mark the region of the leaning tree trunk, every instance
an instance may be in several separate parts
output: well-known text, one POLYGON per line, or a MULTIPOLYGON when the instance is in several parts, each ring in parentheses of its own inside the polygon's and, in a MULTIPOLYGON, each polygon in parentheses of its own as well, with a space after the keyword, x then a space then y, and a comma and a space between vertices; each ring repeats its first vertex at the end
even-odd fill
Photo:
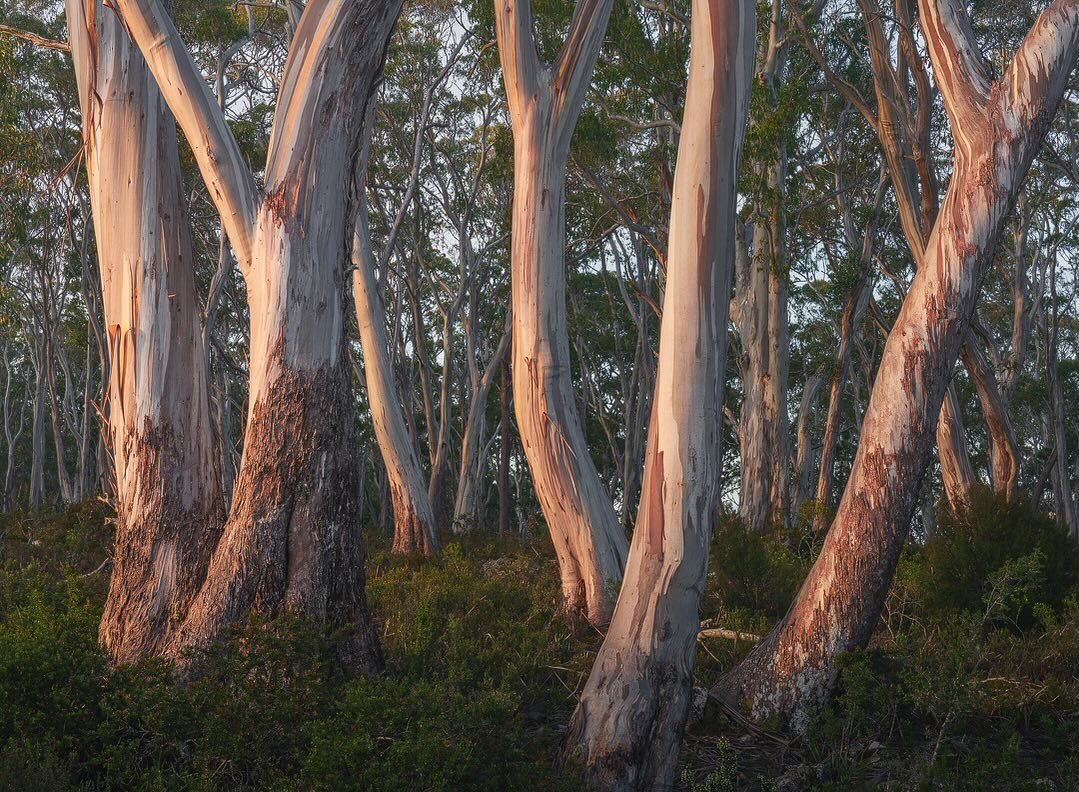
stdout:
POLYGON ((400 6, 400 0, 313 0, 307 5, 293 39, 281 83, 262 192, 257 189, 224 118, 170 20, 155 0, 118 0, 124 17, 185 133, 220 214, 247 284, 250 315, 249 405, 242 460, 223 534, 215 549, 204 581, 168 650, 173 654, 214 641, 226 626, 253 609, 270 614, 285 610, 346 628, 342 660, 371 669, 382 662, 365 601, 362 547, 357 522, 357 480, 344 305, 349 211, 347 205, 366 112, 400 6))
POLYGON ((610 499, 591 458, 574 399, 565 303, 565 189, 569 144, 610 15, 612 0, 579 0, 568 37, 557 63, 549 68, 540 62, 535 45, 529 0, 495 0, 496 28, 514 137, 514 186, 511 257, 513 324, 513 392, 518 428, 538 498, 558 556, 565 610, 573 618, 584 616, 596 626, 610 620, 628 546, 610 499))
POLYGON ((138 49, 132 46, 118 16, 98 0, 67 0, 68 28, 83 117, 83 132, 108 340, 108 433, 114 467, 117 522, 113 570, 99 635, 115 661, 127 662, 159 653, 200 584, 219 532, 224 513, 209 413, 188 215, 181 179, 175 124, 138 49))
MULTIPOLYGON (((362 351, 368 399, 377 442, 384 462, 394 514, 394 526, 391 552, 398 554, 421 553, 426 556, 440 552, 441 545, 423 473, 403 415, 391 361, 384 305, 379 292, 369 228, 363 178, 358 178, 356 214, 352 239, 353 295, 362 351)), ((366 160, 370 129, 368 129, 362 157, 366 160)), ((373 113, 368 112, 366 124, 373 123, 373 113)))
POLYGON ((920 0, 920 17, 956 144, 952 179, 920 266, 888 339, 863 424, 861 439, 848 484, 822 551, 785 619, 712 691, 719 699, 748 706, 756 718, 785 714, 795 728, 804 728, 812 712, 827 699, 836 676, 836 659, 841 653, 866 644, 875 629, 916 506, 919 485, 932 449, 936 418, 969 326, 976 301, 1006 218, 1058 106, 1079 46, 1079 0, 1057 0, 1039 17, 999 82, 992 82, 978 52, 963 4, 957 0, 920 0))
POLYGON ((753 0, 693 0, 690 71, 673 193, 668 264, 656 385, 650 423, 641 501, 624 583, 612 622, 568 729, 566 751, 581 751, 590 780, 601 790, 672 790, 691 696, 691 684, 711 530, 720 478, 723 392, 730 282, 734 250, 737 173, 753 73, 755 17, 753 0))

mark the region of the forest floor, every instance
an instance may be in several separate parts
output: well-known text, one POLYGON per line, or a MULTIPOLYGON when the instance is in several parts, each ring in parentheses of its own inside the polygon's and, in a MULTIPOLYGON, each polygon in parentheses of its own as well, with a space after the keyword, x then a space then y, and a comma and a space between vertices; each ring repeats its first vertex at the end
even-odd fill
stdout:
MULTIPOLYGON (((542 536, 500 542, 479 537, 450 541, 440 561, 390 558, 378 536, 369 541, 368 598, 381 635, 388 669, 383 677, 366 679, 340 674, 331 663, 333 638, 287 619, 245 624, 224 645, 205 656, 202 675, 180 687, 160 662, 110 669, 96 642, 96 629, 106 591, 111 528, 102 507, 89 503, 57 516, 10 515, 0 526, 0 790, 124 789, 425 790, 575 790, 583 787, 572 767, 554 770, 560 739, 601 637, 595 632, 572 632, 557 615, 558 581, 549 542, 542 536)), ((806 789, 1079 790, 1079 556, 1052 522, 1021 504, 1007 507, 985 498, 962 518, 945 519, 933 542, 909 548, 872 647, 844 658, 836 699, 803 736, 788 735, 777 723, 753 727, 740 718, 693 717, 685 747, 682 786, 692 792, 751 789, 792 791, 806 789)), ((717 626, 760 635, 783 614, 820 541, 811 535, 764 539, 727 525, 718 530, 702 617, 717 626)), ((749 641, 713 637, 700 641, 696 685, 705 688, 749 649, 749 641)))

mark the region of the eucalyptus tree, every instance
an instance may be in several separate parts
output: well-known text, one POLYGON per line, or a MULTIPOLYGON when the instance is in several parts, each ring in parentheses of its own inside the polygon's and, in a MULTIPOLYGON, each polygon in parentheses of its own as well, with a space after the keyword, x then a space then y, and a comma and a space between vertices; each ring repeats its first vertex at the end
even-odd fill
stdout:
POLYGON ((114 474, 117 532, 110 591, 100 628, 101 639, 116 660, 129 661, 159 653, 168 641, 178 613, 183 613, 198 589, 221 529, 223 503, 209 412, 188 214, 181 176, 175 124, 139 51, 131 44, 119 17, 99 1, 69 0, 66 5, 69 36, 83 119, 83 138, 98 254, 109 362, 108 415, 114 474))
POLYGON ((344 650, 348 660, 372 668, 380 663, 378 646, 365 605, 361 543, 356 528, 357 469, 353 461, 351 400, 345 330, 344 286, 349 196, 353 165, 359 153, 367 107, 379 76, 401 2, 316 0, 307 5, 297 27, 281 79, 262 188, 257 186, 219 107, 166 12, 157 0, 120 0, 118 7, 188 142, 219 213, 246 284, 251 316, 248 411, 243 456, 228 516, 202 582, 167 649, 172 653, 214 640, 224 627, 252 608, 268 611, 284 609, 347 626, 350 635, 344 650))
POLYGON ((1054 0, 1039 16, 999 78, 994 79, 977 45, 964 4, 958 0, 919 0, 919 18, 955 143, 953 169, 946 194, 925 248, 925 255, 889 334, 864 420, 857 455, 835 518, 820 554, 785 619, 712 691, 716 697, 735 703, 746 702, 755 717, 787 714, 796 728, 804 728, 812 711, 827 697, 835 680, 837 655, 866 643, 876 626, 917 501, 918 487, 929 460, 937 416, 997 244, 1027 172, 1044 139, 1065 90, 1079 46, 1079 0, 1054 0))
POLYGON ((690 707, 692 673, 721 462, 722 412, 729 297, 734 254, 738 167, 747 116, 754 61, 755 11, 753 0, 694 0, 689 76, 672 197, 668 265, 655 392, 650 421, 641 500, 625 577, 611 624, 571 721, 566 746, 582 753, 587 772, 597 788, 607 790, 661 790, 674 788, 683 731, 690 707))
POLYGON ((518 428, 536 492, 558 555, 565 612, 582 616, 598 626, 610 619, 627 552, 627 542, 590 454, 576 409, 571 377, 565 289, 565 187, 570 143, 611 13, 612 0, 579 0, 563 47, 554 64, 542 63, 537 47, 530 0, 495 0, 495 24, 514 139, 514 187, 511 256, 514 403, 518 428))

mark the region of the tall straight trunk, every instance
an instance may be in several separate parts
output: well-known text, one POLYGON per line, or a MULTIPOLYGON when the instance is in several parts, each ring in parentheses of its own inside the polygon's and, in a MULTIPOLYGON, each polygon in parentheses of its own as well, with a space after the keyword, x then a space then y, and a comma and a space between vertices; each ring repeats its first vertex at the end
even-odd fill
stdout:
POLYGON ((32 403, 31 436, 31 466, 28 491, 28 506, 32 511, 41 508, 45 494, 44 474, 45 458, 45 404, 46 392, 43 354, 41 339, 34 339, 33 344, 32 356, 34 368, 34 390, 32 403))
MULTIPOLYGON (((788 285, 785 211, 784 206, 787 159, 785 143, 780 141, 776 150, 768 153, 772 159, 753 163, 753 170, 760 183, 753 209, 749 251, 739 257, 735 280, 734 324, 738 332, 741 349, 739 361, 743 393, 738 435, 740 447, 740 483, 739 514, 746 527, 755 532, 790 526, 790 424, 788 412, 789 344, 788 285)), ((756 77, 770 109, 775 108, 788 57, 788 41, 784 35, 783 0, 772 0, 768 37, 762 42, 756 77)))
POLYGON ((61 419, 54 361, 56 351, 53 344, 52 328, 47 331, 45 363, 46 383, 50 409, 51 429, 56 467, 57 485, 60 501, 65 507, 74 503, 73 485, 67 469, 67 456, 63 425, 61 419))
MULTIPOLYGON (((384 305, 379 291, 368 221, 368 207, 364 193, 364 178, 357 178, 357 202, 352 241, 352 276, 353 296, 364 362, 365 381, 375 434, 386 470, 394 514, 394 529, 391 551, 398 554, 417 553, 428 555, 440 552, 441 545, 421 466, 404 418, 392 366, 384 305)), ((373 113, 369 109, 361 168, 365 172, 373 113)))
POLYGON ((366 608, 362 546, 357 523, 357 471, 345 326, 345 269, 349 231, 348 198, 362 139, 366 108, 382 70, 387 44, 402 3, 398 0, 311 0, 300 18, 281 80, 262 191, 256 187, 221 111, 167 15, 156 0, 118 0, 121 12, 186 136, 220 214, 247 285, 250 314, 249 402, 243 454, 224 531, 214 551, 203 583, 167 650, 172 654, 216 640, 224 628, 252 609, 271 614, 284 610, 346 628, 342 661, 374 669, 382 664, 377 639, 366 608))
POLYGON ((869 641, 878 620, 917 502, 919 486, 931 452, 936 419, 1004 223, 1059 104, 1079 46, 1079 0, 1056 0, 1041 14, 999 81, 993 83, 976 45, 964 4, 958 0, 920 0, 920 19, 955 142, 953 174, 920 266, 887 341, 864 421, 860 443, 844 495, 821 552, 784 620, 712 692, 728 702, 747 704, 756 718, 785 714, 796 728, 804 728, 811 713, 828 697, 836 675, 836 657, 869 641))
MULTIPOLYGON (((771 205, 754 221, 750 248, 736 274, 736 325, 741 346, 740 363, 743 394, 738 433, 740 448, 740 482, 739 515, 748 529, 759 533, 775 527, 790 526, 790 427, 787 409, 789 366, 789 329, 783 211, 780 206, 771 205)), ((767 189, 773 201, 780 202, 784 186, 786 153, 781 151, 776 162, 768 166, 767 189)))
POLYGON ((514 403, 519 432, 537 495, 558 556, 565 611, 573 618, 584 616, 598 626, 609 622, 627 553, 627 542, 589 451, 575 404, 566 315, 564 246, 566 171, 570 141, 601 46, 613 0, 579 0, 566 42, 557 62, 551 68, 541 63, 537 52, 529 0, 495 0, 496 29, 514 138, 514 186, 511 257, 514 403))
POLYGON ((803 390, 798 416, 796 434, 796 449, 793 464, 794 479, 792 485, 790 511, 793 519, 798 516, 805 501, 810 498, 813 486, 813 473, 814 451, 811 433, 810 420, 815 411, 818 393, 823 383, 819 374, 815 373, 807 378, 803 390))
POLYGON ((690 68, 672 200, 669 255, 656 384, 650 421, 641 501, 625 578, 611 625, 574 713, 566 739, 567 751, 580 751, 590 779, 599 790, 673 790, 682 735, 688 715, 702 592, 705 582, 712 523, 720 480, 723 394, 730 284, 734 252, 737 173, 753 75, 755 19, 753 0, 693 0, 690 68))
POLYGON ((1053 447, 1056 460, 1053 478, 1058 518, 1073 539, 1079 539, 1079 504, 1072 486, 1067 465, 1069 458, 1067 416, 1065 407, 1059 367, 1059 334, 1060 322, 1057 286, 1056 262, 1055 257, 1050 265, 1049 286, 1052 309, 1052 316, 1045 310, 1047 358, 1046 362, 1049 384, 1049 410, 1051 417, 1053 447))
POLYGON ((99 636, 116 661, 127 662, 159 653, 200 585, 224 515, 209 412, 188 214, 181 178, 175 124, 138 49, 131 44, 118 16, 98 0, 67 0, 68 27, 79 93, 108 344, 108 434, 114 468, 117 524, 114 567, 99 636))
POLYGON ((511 502, 509 490, 511 444, 512 443, 510 391, 511 385, 510 356, 507 351, 501 358, 499 386, 500 392, 500 453, 498 479, 499 505, 499 524, 498 531, 500 538, 509 535, 511 502))
POLYGON ((18 421, 16 425, 12 413, 14 408, 12 395, 13 373, 10 356, 10 347, 5 343, 2 347, 2 360, 4 368, 5 378, 2 406, 3 427, 6 444, 4 488, 3 493, 2 507, 5 512, 11 509, 14 501, 13 482, 16 446, 25 426, 25 410, 20 404, 18 421))

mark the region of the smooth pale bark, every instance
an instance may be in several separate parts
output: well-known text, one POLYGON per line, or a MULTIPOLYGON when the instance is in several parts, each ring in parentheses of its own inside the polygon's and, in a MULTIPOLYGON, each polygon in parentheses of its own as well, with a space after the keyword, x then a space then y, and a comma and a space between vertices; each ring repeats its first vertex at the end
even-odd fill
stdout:
POLYGON ((224 512, 209 413, 187 208, 181 180, 175 124, 138 49, 132 45, 118 16, 98 0, 68 0, 66 6, 69 35, 83 118, 83 136, 103 298, 102 305, 108 345, 108 436, 112 455, 117 521, 113 573, 98 636, 116 661, 128 662, 159 653, 198 588, 218 536, 224 512))
POLYGON ((609 622, 620 582, 628 547, 612 504, 589 452, 575 403, 566 315, 564 247, 566 170, 570 141, 604 35, 613 0, 579 0, 564 48, 553 67, 541 63, 535 45, 530 0, 495 0, 496 30, 514 138, 514 191, 512 221, 511 270, 513 318, 512 368, 517 425, 536 492, 558 556, 565 611, 573 620, 582 615, 597 626, 609 622))
POLYGON ((168 649, 172 654, 216 640, 224 628, 252 609, 271 614, 284 610, 347 628, 342 661, 376 669, 382 661, 364 597, 363 553, 357 523, 357 473, 345 328, 344 285, 350 228, 347 205, 368 102, 380 75, 388 41, 401 6, 400 0, 311 0, 298 23, 280 85, 262 191, 257 189, 220 110, 170 20, 156 0, 118 0, 124 18, 186 136, 233 247, 247 286, 250 316, 249 397, 243 456, 228 518, 201 587, 168 649))
POLYGON ((405 421, 393 371, 387 334, 385 309, 379 289, 369 227, 367 200, 364 194, 367 159, 374 114, 369 107, 366 122, 365 139, 357 181, 357 196, 352 241, 352 276, 353 296, 364 363, 365 383, 377 442, 384 462, 394 515, 394 527, 391 551, 398 554, 421 553, 425 556, 440 552, 441 545, 421 466, 405 421))
POLYGON ((836 676, 836 657, 868 642, 875 628, 917 503, 919 487, 932 448, 935 421, 1008 213, 1054 116, 1079 47, 1079 0, 1057 0, 1039 17, 999 81, 992 82, 978 52, 964 6, 954 0, 920 0, 920 18, 955 142, 954 167, 949 187, 917 273, 888 338, 863 423, 862 435, 848 484, 822 551, 785 619, 713 691, 713 695, 735 705, 745 704, 756 718, 785 714, 796 729, 806 727, 811 713, 827 699, 836 676))
POLYGON ((566 740, 566 751, 580 751, 590 779, 599 790, 673 790, 683 732, 689 709, 701 602, 721 466, 722 412, 730 283, 734 252, 737 174, 753 72, 755 19, 753 0, 693 0, 689 78, 672 199, 668 266, 655 394, 649 428, 642 496, 625 578, 611 625, 573 715, 566 740))

